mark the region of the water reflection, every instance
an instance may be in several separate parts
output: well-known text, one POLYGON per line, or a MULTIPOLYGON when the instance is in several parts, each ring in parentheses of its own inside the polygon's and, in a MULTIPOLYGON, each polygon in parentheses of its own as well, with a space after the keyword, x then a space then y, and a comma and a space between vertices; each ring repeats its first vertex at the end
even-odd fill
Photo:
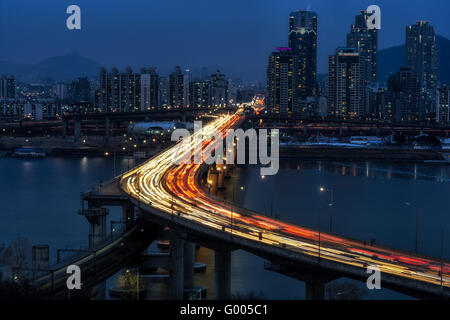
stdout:
MULTIPOLYGON (((280 215, 281 219, 313 228, 317 227, 317 209, 328 202, 329 197, 319 193, 318 186, 324 186, 334 189, 333 232, 362 240, 376 239, 377 243, 410 251, 414 250, 415 230, 415 209, 404 204, 408 202, 419 205, 419 252, 433 256, 440 256, 440 239, 439 230, 443 227, 450 231, 450 217, 448 205, 448 196, 450 189, 450 167, 436 164, 333 161, 305 161, 292 159, 281 162, 278 175, 261 178, 259 167, 239 168, 230 180, 230 187, 225 190, 225 198, 232 199, 232 185, 236 186, 235 203, 260 212, 270 214, 272 203, 274 215, 280 215)), ((76 213, 80 206, 79 193, 87 190, 95 183, 111 178, 115 166, 118 174, 135 165, 133 158, 116 157, 116 166, 111 156, 94 158, 49 158, 42 161, 30 161, 14 159, 2 159, 0 169, 1 184, 0 191, 4 195, 0 217, 0 242, 9 242, 19 235, 26 235, 32 244, 50 244, 52 260, 56 254, 56 248, 67 247, 78 248, 87 244, 88 227, 86 221, 76 213)), ((232 262, 232 293, 262 292, 266 298, 278 299, 303 298, 304 283, 264 270, 262 259, 242 251, 234 251, 232 262)), ((197 253, 197 260, 208 264, 207 273, 196 275, 196 283, 209 288, 209 298, 214 294, 214 256, 212 251, 202 248, 197 253)), ((167 288, 163 285, 156 285, 157 294, 151 298, 161 298, 167 296, 167 288)), ((370 293, 369 298, 389 298, 386 291, 370 293)), ((111 211, 109 219, 120 220, 120 212, 111 211)), ((324 225, 329 219, 329 210, 323 210, 324 225)), ((450 249, 444 252, 446 259, 450 259, 450 249)))
POLYGON ((367 162, 345 162, 325 161, 283 160, 281 164, 283 170, 316 170, 319 172, 329 172, 340 175, 357 177, 358 176, 364 176, 368 178, 404 179, 423 180, 427 180, 439 182, 450 182, 450 166, 441 164, 431 164, 421 165, 417 163, 389 163, 379 162, 375 163, 367 162))

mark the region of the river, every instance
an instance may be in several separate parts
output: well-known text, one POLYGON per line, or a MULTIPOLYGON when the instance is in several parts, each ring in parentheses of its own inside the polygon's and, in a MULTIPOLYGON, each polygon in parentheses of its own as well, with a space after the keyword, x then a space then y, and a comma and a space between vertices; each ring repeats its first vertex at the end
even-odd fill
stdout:
MULTIPOLYGON (((333 213, 332 228, 335 233, 366 241, 374 240, 379 244, 410 251, 414 251, 416 214, 416 205, 418 209, 419 232, 418 252, 440 258, 441 247, 440 240, 441 228, 445 230, 444 258, 450 259, 450 214, 449 205, 450 183, 450 166, 431 164, 409 163, 284 160, 277 176, 261 177, 259 167, 237 168, 224 195, 230 200, 234 189, 237 204, 269 215, 272 200, 274 214, 280 215, 281 219, 305 226, 318 228, 318 211, 321 206, 321 229, 328 232, 330 227, 330 213, 333 213), (320 192, 320 186, 333 190, 334 199, 332 208, 328 206, 331 200, 329 192, 320 192)), ((0 159, 0 243, 8 244, 19 236, 26 236, 31 244, 49 244, 51 249, 51 261, 55 261, 57 248, 78 248, 87 246, 88 224, 77 212, 80 207, 80 192, 87 190, 95 184, 113 177, 115 167, 117 174, 134 165, 134 160, 118 157, 115 161, 110 157, 74 158, 50 157, 44 160, 0 159)), ((237 250, 232 255, 232 291, 234 295, 247 296, 251 291, 258 297, 270 299, 304 299, 304 283, 264 270, 264 260, 247 253, 237 250)), ((201 248, 197 253, 197 261, 208 263, 207 273, 196 274, 196 284, 208 287, 208 297, 213 296, 213 282, 214 256, 211 250, 201 248)), ((365 291, 364 299, 399 299, 408 297, 386 290, 368 291, 363 283, 353 282, 365 291)), ((149 296, 153 298, 164 298, 167 293, 163 285, 158 285, 149 296)), ((108 219, 118 220, 120 213, 118 209, 112 209, 108 219)))

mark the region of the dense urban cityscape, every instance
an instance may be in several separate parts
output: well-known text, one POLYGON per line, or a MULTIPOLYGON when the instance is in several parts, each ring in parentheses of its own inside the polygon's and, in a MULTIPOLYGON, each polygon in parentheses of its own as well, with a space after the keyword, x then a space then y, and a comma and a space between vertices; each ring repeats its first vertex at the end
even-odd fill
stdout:
MULTIPOLYGON (((449 204, 450 162, 450 42, 439 18, 437 24, 422 13, 427 4, 411 4, 416 19, 404 26, 391 17, 385 23, 383 2, 367 5, 353 0, 351 8, 344 7, 335 18, 347 28, 331 27, 324 7, 303 3, 278 6, 284 17, 281 43, 264 53, 264 64, 254 62, 265 77, 238 74, 256 49, 237 48, 242 65, 231 68, 207 52, 209 38, 204 44, 205 55, 189 65, 180 52, 179 61, 156 39, 148 39, 154 52, 167 50, 167 60, 142 62, 132 58, 132 48, 115 64, 94 61, 76 53, 53 57, 36 64, 0 61, 0 186, 3 196, 0 218, 0 302, 8 300, 175 300, 171 316, 275 316, 284 308, 273 300, 448 300, 450 296, 449 204), (393 20, 404 41, 394 46, 385 46, 393 20), (321 47, 339 33, 344 42, 326 52, 321 47), (200 300, 214 300, 214 304, 202 305, 200 300)), ((83 19, 96 4, 64 6, 65 33, 88 32, 83 19)), ((179 31, 181 25, 200 23, 188 15, 160 34, 169 39, 173 31, 186 37, 203 38, 188 31, 179 31)), ((144 42, 148 25, 134 35, 144 42)), ((139 7, 143 11, 163 5, 146 3, 139 7)), ((276 4, 264 4, 261 12, 275 10, 276 4)), ((443 15, 450 6, 436 1, 443 15)), ((22 10, 9 3, 6 8, 22 10)), ((275 42, 263 36, 259 41, 275 42)), ((240 38, 238 26, 233 37, 240 38)))
POLYGON ((183 70, 177 65, 169 75, 159 75, 155 67, 143 68, 136 74, 129 66, 123 73, 114 67, 108 72, 105 68, 101 69, 97 79, 81 77, 68 83, 56 83, 51 77, 36 84, 18 82, 14 75, 3 75, 0 81, 0 100, 2 104, 2 118, 17 120, 47 120, 60 118, 64 112, 130 112, 161 109, 182 108, 236 107, 237 103, 247 101, 252 93, 266 93, 267 112, 278 114, 297 114, 304 117, 347 118, 401 122, 421 122, 446 124, 450 122, 448 85, 438 80, 438 57, 435 31, 431 21, 420 21, 405 27, 405 60, 402 67, 384 81, 377 75, 378 29, 368 29, 365 24, 369 14, 364 11, 357 15, 347 35, 347 43, 329 57, 328 76, 317 75, 317 33, 318 15, 311 11, 295 11, 290 14, 289 21, 288 47, 280 47, 269 56, 267 70, 267 86, 237 83, 218 70, 211 75, 206 67, 195 73, 188 69, 183 70))

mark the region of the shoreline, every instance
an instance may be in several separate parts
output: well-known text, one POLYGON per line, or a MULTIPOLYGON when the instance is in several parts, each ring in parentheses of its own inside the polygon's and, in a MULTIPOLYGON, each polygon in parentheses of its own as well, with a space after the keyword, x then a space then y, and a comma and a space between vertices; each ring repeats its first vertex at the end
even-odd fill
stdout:
POLYGON ((420 150, 397 148, 348 148, 326 147, 296 146, 282 146, 280 149, 280 158, 285 159, 323 160, 336 160, 359 161, 381 161, 404 162, 412 162, 449 163, 441 153, 446 153, 445 149, 441 152, 432 150, 420 150))
MULTIPOLYGON (((370 148, 351 147, 315 146, 281 145, 279 151, 280 159, 328 160, 367 161, 417 162, 444 163, 450 164, 450 150, 414 149, 410 147, 368 147, 370 148)), ((27 142, 22 139, 10 139, 9 143, 0 140, 0 158, 12 156, 15 150, 19 148, 30 147, 43 149, 47 156, 66 156, 71 157, 115 155, 133 157, 138 153, 138 157, 151 157, 158 153, 163 149, 164 145, 141 146, 138 148, 130 150, 123 150, 119 144, 124 141, 122 137, 114 137, 107 143, 102 139, 98 137, 89 137, 90 143, 75 142, 70 139, 45 139, 46 141, 39 140, 35 138, 34 141, 27 142)))

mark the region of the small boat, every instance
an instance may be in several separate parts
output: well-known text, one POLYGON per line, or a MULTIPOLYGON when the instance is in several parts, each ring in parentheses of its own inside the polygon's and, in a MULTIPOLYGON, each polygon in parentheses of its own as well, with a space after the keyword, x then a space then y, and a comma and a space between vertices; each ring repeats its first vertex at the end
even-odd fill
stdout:
POLYGON ((147 153, 144 151, 135 151, 133 155, 134 159, 147 159, 147 153))
POLYGON ((169 249, 170 245, 170 240, 162 240, 157 242, 159 243, 157 244, 158 248, 163 249, 169 249))
POLYGON ((13 155, 13 156, 17 158, 36 159, 42 159, 46 157, 46 154, 43 149, 37 148, 18 148, 20 149, 16 149, 13 155))
POLYGON ((202 300, 206 299, 207 293, 207 289, 204 287, 194 287, 196 288, 189 289, 185 289, 184 292, 184 300, 202 300))
POLYGON ((207 265, 204 263, 199 262, 195 262, 194 265, 194 272, 198 273, 203 272, 205 272, 207 268, 207 265))
POLYGON ((443 158, 442 160, 424 160, 424 163, 431 163, 442 164, 446 164, 450 165, 450 153, 441 153, 441 154, 443 158))
MULTIPOLYGON (((115 297, 123 299, 133 299, 133 300, 137 298, 137 290, 135 289, 127 289, 112 287, 110 288, 109 288, 108 292, 111 297, 115 297)), ((145 298, 145 297, 147 293, 147 288, 141 287, 139 291, 139 298, 145 298)))
POLYGON ((165 273, 154 273, 156 274, 143 275, 142 278, 147 280, 150 283, 167 283, 170 277, 169 274, 165 273))

